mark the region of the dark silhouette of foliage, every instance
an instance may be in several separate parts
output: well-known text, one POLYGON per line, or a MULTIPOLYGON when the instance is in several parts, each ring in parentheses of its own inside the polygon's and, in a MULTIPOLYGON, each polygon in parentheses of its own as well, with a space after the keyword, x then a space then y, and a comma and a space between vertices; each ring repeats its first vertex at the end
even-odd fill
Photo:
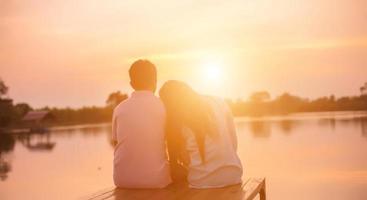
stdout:
POLYGON ((8 91, 8 87, 7 87, 4 82, 0 77, 0 100, 2 96, 6 95, 8 91))
POLYGON ((22 117, 30 111, 34 110, 33 109, 31 106, 26 103, 20 103, 16 104, 13 108, 16 116, 16 120, 19 121, 23 118, 22 117))
POLYGON ((323 97, 312 100, 307 99, 299 97, 286 93, 274 99, 264 102, 254 102, 250 100, 246 101, 239 100, 235 102, 227 101, 233 112, 237 116, 251 116, 274 115, 279 115, 291 113, 302 112, 313 112, 336 111, 350 111, 367 110, 367 95, 356 96, 348 97, 341 97, 336 99, 334 95, 327 97, 323 97))
POLYGON ((109 95, 107 100, 106 101, 107 106, 112 107, 114 107, 118 105, 119 103, 128 98, 128 95, 126 94, 124 94, 119 91, 115 92, 114 92, 109 95))
POLYGON ((14 113, 12 101, 11 99, 0 99, 0 127, 5 127, 9 125, 10 125, 14 118, 14 113))
POLYGON ((362 96, 365 95, 367 95, 366 90, 367 92, 367 82, 362 86, 360 87, 360 91, 362 96))
POLYGON ((65 108, 61 109, 57 108, 48 108, 48 109, 52 114, 55 118, 57 120, 53 123, 66 125, 69 124, 77 124, 98 123, 107 122, 111 121, 113 108, 111 107, 82 107, 84 108, 77 109, 65 108))
POLYGON ((15 144, 15 140, 13 136, 9 134, 5 133, 1 134, 0 135, 0 157, 2 153, 6 153, 12 151, 14 148, 15 144))
MULTIPOLYGON (((354 111, 367 110, 367 82, 360 88, 361 96, 348 96, 336 98, 334 95, 322 97, 311 100, 286 93, 272 99, 270 99, 270 94, 265 91, 256 92, 251 95, 248 100, 243 100, 239 99, 235 101, 229 99, 225 100, 232 110, 235 116, 252 116, 275 115, 280 115, 298 112, 348 111, 354 111)), ((58 125, 77 124, 110 122, 114 107, 129 96, 118 91, 108 95, 105 107, 85 107, 77 109, 67 108, 53 108, 45 107, 38 110, 49 110, 56 119, 51 125, 58 125)), ((19 103, 14 106, 11 99, 0 98, 0 128, 8 126, 18 127, 22 125, 22 119, 25 114, 34 109, 26 103, 19 103)), ((0 80, 0 95, 6 95, 8 88, 3 81, 0 80)))
POLYGON ((253 102, 262 102, 270 100, 270 94, 266 91, 259 91, 261 92, 257 92, 253 93, 250 97, 250 100, 253 102))

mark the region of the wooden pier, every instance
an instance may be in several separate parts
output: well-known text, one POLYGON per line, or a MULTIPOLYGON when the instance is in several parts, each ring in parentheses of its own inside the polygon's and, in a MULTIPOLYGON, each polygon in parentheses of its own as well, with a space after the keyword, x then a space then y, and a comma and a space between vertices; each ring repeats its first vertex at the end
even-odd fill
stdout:
POLYGON ((96 193, 84 199, 95 200, 112 200, 110 199, 119 200, 141 200, 145 199, 156 200, 203 200, 207 199, 212 200, 251 200, 258 196, 260 200, 266 200, 265 178, 251 178, 246 180, 241 184, 236 185, 223 188, 213 189, 195 189, 189 188, 185 185, 172 185, 166 188, 162 189, 130 189, 110 188, 96 193))

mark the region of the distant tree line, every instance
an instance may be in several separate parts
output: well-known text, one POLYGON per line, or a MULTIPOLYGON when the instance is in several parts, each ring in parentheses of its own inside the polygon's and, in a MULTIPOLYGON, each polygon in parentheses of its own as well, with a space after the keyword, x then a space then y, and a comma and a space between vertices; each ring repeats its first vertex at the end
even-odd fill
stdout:
POLYGON ((9 89, 1 79, 0 80, 0 127, 4 127, 16 121, 19 121, 22 117, 29 110, 27 110, 29 106, 25 104, 21 104, 13 105, 13 103, 12 99, 6 97, 7 94, 9 89))
MULTIPOLYGON (((235 116, 252 116, 275 115, 280 115, 299 112, 341 111, 356 111, 367 110, 367 82, 360 89, 361 94, 357 96, 335 98, 333 95, 312 100, 295 96, 291 94, 285 93, 273 99, 268 92, 264 91, 255 92, 247 100, 227 101, 235 116)), ((36 110, 46 110, 51 112, 55 119, 53 124, 60 125, 94 123, 110 122, 112 116, 113 108, 122 101, 128 98, 128 95, 118 91, 110 94, 107 98, 105 106, 97 107, 95 106, 76 109, 68 108, 52 108, 46 107, 36 110)), ((22 119, 27 112, 34 110, 31 106, 26 103, 19 103, 14 105, 12 100, 6 96, 9 89, 0 78, 0 128, 8 126, 15 127, 22 123, 22 119)))
POLYGON ((252 94, 248 100, 241 100, 235 101, 227 100, 227 102, 231 108, 235 116, 251 116, 274 115, 280 115, 299 112, 312 112, 335 111, 360 111, 367 110, 367 94, 363 93, 359 96, 345 97, 335 98, 335 96, 333 95, 327 97, 323 97, 312 100, 307 99, 292 95, 288 93, 285 93, 279 96, 274 99, 270 99, 269 92, 262 91, 252 94))
POLYGON ((95 107, 97 106, 78 108, 80 109, 64 108, 44 108, 41 110, 47 110, 51 112, 55 118, 55 123, 60 124, 77 124, 94 123, 98 123, 109 122, 112 118, 112 114, 114 107, 118 105, 122 101, 128 98, 128 94, 124 94, 119 91, 110 94, 106 101, 106 106, 102 107, 95 107))
MULTIPOLYGON (((50 112, 54 117, 54 121, 52 121, 50 125, 62 125, 77 124, 96 123, 109 122, 112 117, 113 108, 119 103, 129 97, 127 95, 118 91, 110 94, 106 101, 106 106, 97 107, 97 106, 88 107, 84 107, 76 109, 70 108, 53 108, 47 107, 41 108, 36 110, 45 110, 50 112)), ((18 127, 22 125, 22 119, 29 111, 33 111, 35 109, 26 103, 19 103, 14 105, 13 100, 6 96, 9 89, 4 82, 0 78, 0 129, 6 127, 18 127)))

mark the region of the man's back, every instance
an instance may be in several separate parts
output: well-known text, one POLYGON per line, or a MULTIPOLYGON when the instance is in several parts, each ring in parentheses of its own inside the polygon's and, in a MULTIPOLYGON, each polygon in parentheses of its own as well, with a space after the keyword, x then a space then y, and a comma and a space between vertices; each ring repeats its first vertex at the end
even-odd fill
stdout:
POLYGON ((116 186, 127 188, 162 188, 168 185, 171 181, 169 167, 167 160, 164 133, 166 119, 164 105, 158 98, 154 96, 153 92, 145 91, 138 91, 133 93, 131 97, 118 105, 114 110, 113 121, 113 129, 112 138, 118 142, 114 154, 114 181, 116 186))

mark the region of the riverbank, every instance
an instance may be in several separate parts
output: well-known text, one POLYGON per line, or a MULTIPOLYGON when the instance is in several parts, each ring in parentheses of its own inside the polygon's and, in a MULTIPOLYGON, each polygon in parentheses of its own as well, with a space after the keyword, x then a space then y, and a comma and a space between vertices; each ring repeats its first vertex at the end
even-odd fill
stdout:
MULTIPOLYGON (((302 112, 277 115, 251 116, 236 116, 235 119, 237 121, 247 122, 260 121, 269 121, 267 122, 275 121, 273 122, 282 121, 301 121, 318 119, 322 119, 327 120, 327 119, 334 120, 339 120, 351 118, 363 118, 367 117, 367 111, 330 111, 328 112, 302 112)), ((65 123, 57 124, 59 123, 50 124, 46 125, 47 131, 59 131, 92 128, 106 128, 111 126, 110 120, 105 122, 95 123, 65 123)), ((4 128, 0 129, 0 133, 12 133, 16 134, 23 133, 29 133, 30 129, 29 128, 13 126, 14 127, 4 128)))

